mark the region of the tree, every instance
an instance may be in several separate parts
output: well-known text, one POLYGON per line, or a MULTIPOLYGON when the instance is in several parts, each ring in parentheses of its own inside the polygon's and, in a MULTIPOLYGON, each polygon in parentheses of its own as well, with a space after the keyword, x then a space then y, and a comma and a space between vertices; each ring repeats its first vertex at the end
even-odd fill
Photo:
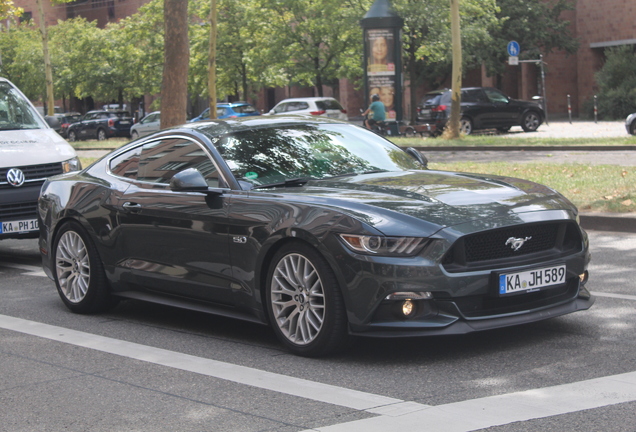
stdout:
POLYGON ((451 29, 452 37, 452 54, 453 58, 452 75, 451 108, 451 112, 447 134, 447 137, 452 139, 459 137, 460 104, 461 100, 462 68, 462 52, 460 28, 460 15, 459 0, 450 0, 451 29))
POLYGON ((0 51, 2 55, 2 63, 0 67, 0 75, 12 81, 30 99, 40 99, 45 93, 45 88, 43 80, 44 73, 41 38, 37 29, 29 23, 24 23, 19 25, 13 25, 7 30, 0 32, 0 51))
POLYGON ((287 80, 286 84, 313 85, 318 95, 323 96, 323 85, 331 83, 340 77, 340 73, 350 67, 348 63, 355 61, 359 68, 361 56, 361 47, 362 31, 357 21, 361 18, 359 9, 339 0, 260 0, 263 29, 268 38, 259 42, 261 61, 268 62, 271 71, 282 71, 287 80))
POLYGON ((627 115, 636 111, 636 55, 633 44, 624 46, 610 47, 605 50, 606 59, 604 65, 595 75, 596 81, 598 85, 598 110, 602 117, 608 119, 625 119, 627 115))
POLYGON ((578 49, 578 42, 570 30, 570 22, 562 18, 562 13, 567 10, 572 10, 574 5, 572 0, 496 0, 500 9, 496 17, 502 22, 500 28, 492 33, 494 43, 488 48, 491 52, 486 63, 488 73, 500 75, 505 69, 507 56, 505 49, 508 42, 512 40, 519 42, 521 48, 520 59, 538 59, 540 54, 547 54, 555 50, 562 50, 569 54, 574 54, 578 49))
POLYGON ((0 20, 10 19, 13 18, 18 17, 23 14, 23 9, 15 6, 13 0, 0 0, 0 20))
POLYGON ((185 123, 186 119, 187 97, 187 85, 189 54, 188 27, 188 2, 181 0, 164 0, 164 29, 165 33, 164 48, 164 62, 161 92, 161 129, 185 123))

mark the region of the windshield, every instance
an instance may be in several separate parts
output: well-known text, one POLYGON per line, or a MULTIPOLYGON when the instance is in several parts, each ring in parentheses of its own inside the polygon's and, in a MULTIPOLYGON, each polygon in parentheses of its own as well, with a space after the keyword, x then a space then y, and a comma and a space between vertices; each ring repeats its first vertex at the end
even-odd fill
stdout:
POLYGON ((7 82, 0 82, 0 130, 38 129, 46 127, 33 107, 28 102, 24 96, 15 88, 7 82))
POLYGON ((216 143, 216 147, 228 164, 236 179, 249 182, 254 186, 271 184, 299 178, 327 179, 332 177, 361 174, 382 171, 402 171, 423 168, 412 157, 393 144, 373 133, 357 126, 342 124, 320 124, 260 129, 236 133, 223 137, 216 143))

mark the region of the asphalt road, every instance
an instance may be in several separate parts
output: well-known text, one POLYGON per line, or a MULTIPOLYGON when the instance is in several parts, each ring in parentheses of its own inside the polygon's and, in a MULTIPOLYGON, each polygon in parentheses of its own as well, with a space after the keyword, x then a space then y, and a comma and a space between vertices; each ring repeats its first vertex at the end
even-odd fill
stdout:
POLYGON ((356 338, 344 354, 324 359, 307 359, 293 356, 283 350, 268 327, 129 300, 105 315, 85 316, 71 314, 62 304, 51 281, 41 273, 36 241, 0 241, 0 431, 264 431, 285 432, 310 430, 327 432, 374 431, 458 431, 481 430, 502 432, 541 431, 634 431, 636 422, 636 280, 631 274, 636 257, 636 234, 590 232, 592 255, 590 289, 597 294, 597 302, 590 310, 529 325, 457 337, 386 340, 356 338))

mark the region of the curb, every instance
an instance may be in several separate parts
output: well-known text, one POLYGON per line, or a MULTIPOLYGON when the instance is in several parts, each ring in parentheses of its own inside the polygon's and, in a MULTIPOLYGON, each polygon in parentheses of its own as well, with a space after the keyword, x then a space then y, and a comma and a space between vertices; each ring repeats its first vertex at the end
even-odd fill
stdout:
POLYGON ((611 213, 589 212, 581 212, 579 215, 581 227, 586 230, 601 231, 636 233, 636 213, 611 213))

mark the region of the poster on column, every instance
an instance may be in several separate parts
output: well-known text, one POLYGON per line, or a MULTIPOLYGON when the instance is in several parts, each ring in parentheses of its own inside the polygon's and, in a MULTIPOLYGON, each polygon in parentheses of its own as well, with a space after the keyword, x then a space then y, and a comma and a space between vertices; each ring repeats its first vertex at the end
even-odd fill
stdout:
POLYGON ((366 37, 367 51, 369 54, 367 65, 367 76, 369 92, 369 101, 373 94, 378 94, 386 109, 387 113, 387 119, 395 121, 396 115, 394 104, 395 84, 395 65, 393 55, 393 51, 395 42, 393 29, 369 29, 366 33, 366 37))

